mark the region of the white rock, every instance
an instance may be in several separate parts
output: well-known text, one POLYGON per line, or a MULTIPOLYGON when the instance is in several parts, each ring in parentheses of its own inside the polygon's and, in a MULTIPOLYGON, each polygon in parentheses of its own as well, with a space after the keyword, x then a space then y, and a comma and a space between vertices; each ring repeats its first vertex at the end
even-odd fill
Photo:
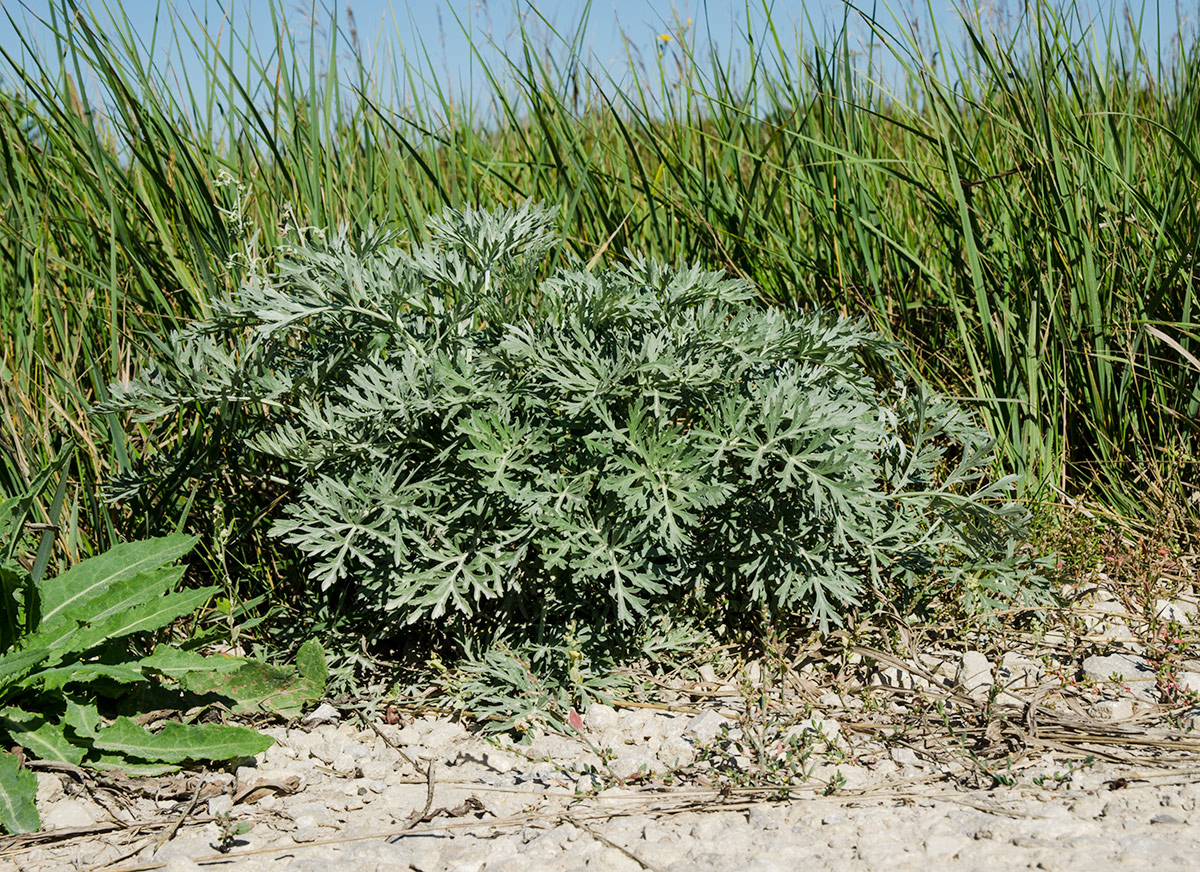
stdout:
POLYGON ((951 858, 968 849, 974 844, 974 840, 965 835, 956 833, 937 833, 927 837, 924 844, 926 856, 930 858, 951 858))
POLYGON ((1130 617, 1124 605, 1117 601, 1105 600, 1093 602, 1087 606, 1083 619, 1087 639, 1091 641, 1114 643, 1130 649, 1137 647, 1137 640, 1125 620, 1130 617))
MULTIPOLYGON (((1101 624, 1086 637, 1090 640, 1098 642, 1129 643, 1136 643, 1137 639, 1127 624, 1122 620, 1114 620, 1101 624)), ((1121 647, 1127 647, 1123 643, 1121 647)))
POLYGON ((722 727, 729 724, 728 720, 713 710, 706 710, 690 719, 682 734, 700 744, 710 742, 717 737, 722 727))
POLYGON ((697 671, 700 678, 703 682, 711 684, 720 683, 714 667, 710 664, 703 664, 697 671))
POLYGON ((732 818, 727 816, 719 815, 706 815, 692 824, 689 833, 692 839, 703 845, 709 845, 721 843, 728 840, 734 828, 732 818))
POLYGON ((350 775, 356 771, 356 763, 354 757, 344 750, 338 752, 330 762, 330 766, 337 772, 344 775, 350 775))
POLYGON ((139 859, 150 860, 161 863, 168 863, 175 859, 196 857, 211 853, 211 839, 202 835, 197 838, 196 834, 185 835, 181 833, 178 837, 158 846, 155 851, 145 850, 139 853, 139 859))
POLYGON ((38 784, 36 799, 38 805, 44 807, 64 797, 65 792, 61 778, 56 772, 36 772, 38 784))
POLYGON ((642 774, 650 774, 659 771, 663 768, 660 762, 654 757, 642 750, 636 749, 634 753, 623 754, 609 764, 609 770, 613 776, 621 780, 626 780, 642 774))
POLYGON ((313 725, 329 723, 335 723, 339 720, 341 716, 337 709, 327 703, 322 703, 312 712, 302 719, 302 723, 309 725, 313 725))
POLYGON ((380 761, 374 760, 364 760, 359 765, 363 778, 371 780, 383 780, 392 772, 394 767, 380 761))
POLYGON ((396 738, 397 743, 407 746, 418 745, 421 741, 421 733, 417 728, 415 724, 410 724, 397 731, 396 738))
POLYGON ((266 750, 263 754, 263 762, 272 765, 284 765, 289 762, 294 761, 298 758, 298 753, 296 749, 277 740, 277 742, 266 750))
POLYGON ((986 698, 994 681, 991 663, 985 655, 977 651, 967 651, 961 656, 956 675, 956 683, 970 696, 975 699, 986 698))
POLYGON ((1118 700, 1103 700, 1092 705, 1088 709, 1089 715, 1099 720, 1110 720, 1115 721, 1131 719, 1134 713, 1133 701, 1129 699, 1120 699, 1118 700))
POLYGON ((774 810, 769 807, 754 806, 747 812, 747 821, 753 829, 760 830, 773 830, 778 829, 779 824, 774 814, 774 810))
POLYGON ((482 762, 484 766, 496 773, 501 774, 507 773, 514 768, 520 758, 499 750, 490 750, 482 753, 482 762))
POLYGON ((94 825, 98 819, 91 806, 77 800, 65 800, 56 803, 48 813, 42 816, 42 823, 43 829, 69 829, 89 827, 94 825))
POLYGON ((896 763, 902 765, 907 765, 915 767, 921 767, 922 763, 913 749, 901 747, 894 747, 889 750, 889 757, 896 763))
POLYGON ((665 717, 657 713, 653 713, 645 719, 641 729, 641 737, 643 740, 656 742, 660 743, 667 735, 673 718, 665 717))
POLYGON ((684 767, 689 765, 694 761, 696 754, 694 746, 681 736, 666 738, 656 753, 658 760, 669 767, 679 766, 684 767))
POLYGON ((1200 693, 1200 672, 1187 671, 1177 672, 1176 678, 1179 690, 1184 693, 1191 692, 1200 693))
POLYGON ((918 661, 925 670, 932 675, 952 681, 954 677, 956 669, 953 664, 937 654, 928 653, 918 655, 918 661))
POLYGON ((208 809, 209 815, 214 817, 230 813, 233 808, 233 797, 227 794, 221 794, 211 797, 208 801, 208 809))
MULTIPOLYGON (((318 735, 299 729, 290 729, 287 734, 285 741, 287 746, 294 750, 297 759, 303 761, 310 757, 314 743, 322 741, 318 735)), ((268 750, 268 754, 281 746, 277 743, 268 750)))
POLYGON ((1183 626, 1188 626, 1195 622, 1197 614, 1197 604, 1183 599, 1168 600, 1160 599, 1155 603, 1155 615, 1162 621, 1174 621, 1183 626))
POLYGON ((618 713, 613 707, 599 703, 593 703, 588 708, 584 716, 584 722, 587 729, 594 733, 603 733, 617 727, 620 719, 618 713))
POLYGON ((668 716, 659 716, 660 731, 664 741, 673 738, 681 737, 689 721, 689 717, 678 715, 670 715, 668 716))
POLYGON ((616 848, 605 846, 598 855, 594 864, 589 862, 589 868, 603 869, 609 872, 643 872, 643 866, 638 862, 616 848))
POLYGON ((882 833, 877 833, 873 838, 860 841, 855 847, 855 855, 869 869, 882 869, 890 867, 896 864, 897 860, 905 857, 905 848, 908 847, 903 840, 889 837, 882 833))
POLYGON ((873 677, 872 683, 900 689, 912 690, 922 686, 928 687, 928 683, 922 681, 914 674, 908 670, 895 666, 891 666, 878 670, 873 677))
POLYGON ((626 744, 632 744, 634 739, 626 734, 619 727, 607 731, 595 738, 594 744, 597 748, 604 749, 617 749, 626 744))
MULTIPOLYGON (((1101 599, 1087 606, 1088 611, 1096 612, 1106 615, 1110 615, 1119 618, 1126 618, 1130 617, 1128 611, 1123 604, 1113 598, 1109 594, 1108 598, 1101 599)), ((1086 621, 1097 622, 1101 622, 1106 619, 1094 615, 1088 617, 1086 621)))
POLYGON ((544 733, 533 738, 527 746, 527 753, 530 758, 538 760, 565 760, 574 759, 580 752, 583 747, 576 736, 566 736, 554 733, 544 733))
POLYGON ((619 727, 625 738, 625 744, 635 744, 640 742, 645 738, 646 732, 645 726, 648 719, 654 715, 648 712, 637 710, 632 710, 627 712, 621 717, 619 727))
POLYGON ((429 728, 422 737, 421 744, 431 750, 441 749, 461 740, 467 738, 468 734, 464 727, 457 723, 446 721, 437 721, 429 728))
POLYGON ((1011 651, 1005 653, 996 670, 995 682, 1001 689, 996 698, 999 704, 1020 707, 1024 706, 1029 696, 1036 688, 1045 675, 1045 671, 1038 662, 1025 655, 1011 651))
POLYGON ((601 802, 602 806, 606 800, 609 806, 624 807, 628 806, 631 798, 642 796, 638 791, 623 787, 613 786, 605 789, 600 792, 597 797, 601 802))
POLYGON ((1070 641, 1065 633, 1059 630, 1050 630, 1045 632, 1042 638, 1044 644, 1049 647, 1058 648, 1067 647, 1070 641))
POLYGON ((1153 665, 1145 658, 1130 654, 1115 654, 1104 656, 1097 655, 1086 658, 1082 665, 1084 675, 1104 687, 1114 690, 1112 679, 1115 675, 1119 689, 1127 689, 1133 696, 1148 701, 1157 700, 1158 696, 1156 686, 1157 676, 1153 665))
POLYGON ((331 820, 332 816, 328 802, 322 801, 308 800, 292 804, 287 811, 298 827, 302 818, 307 822, 312 822, 318 824, 331 820))
POLYGON ((861 767, 843 764, 819 763, 812 769, 811 780, 819 784, 827 784, 836 789, 836 785, 840 782, 842 789, 855 789, 866 786, 872 780, 869 772, 861 767))
POLYGON ((1043 669, 1039 663, 1026 655, 1011 651, 1005 653, 996 672, 996 683, 1001 685, 1007 690, 1034 690, 1045 674, 1043 669))

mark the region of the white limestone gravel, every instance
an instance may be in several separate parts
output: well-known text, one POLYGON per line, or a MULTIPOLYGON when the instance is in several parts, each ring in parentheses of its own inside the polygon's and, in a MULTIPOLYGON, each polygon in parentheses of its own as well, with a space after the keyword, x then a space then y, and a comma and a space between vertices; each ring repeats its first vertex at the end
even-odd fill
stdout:
MULTIPOLYGON (((241 872, 564 870, 683 872, 710 870, 1048 870, 1192 870, 1200 864, 1200 708, 1186 694, 1200 684, 1200 661, 1179 659, 1170 672, 1150 660, 1149 646, 1114 638, 1101 645, 933 649, 909 660, 864 648, 852 649, 835 671, 816 661, 791 664, 784 679, 753 663, 734 676, 705 663, 689 680, 657 681, 661 695, 588 708, 579 733, 487 738, 447 716, 325 700, 296 725, 266 727, 275 745, 229 770, 137 780, 95 776, 66 768, 39 771, 38 803, 46 833, 0 839, 0 871, 237 869, 241 872), (242 823, 252 826, 221 853, 223 834, 242 823), (755 680, 772 682, 769 693, 750 700, 755 680)), ((1196 611, 1191 600, 1158 604, 1188 622, 1196 611)))
MULTIPOLYGON (((780 870, 1089 869, 1194 869, 1200 852, 1200 767, 1181 758, 1160 766, 1152 753, 1138 766, 1106 761, 1081 766, 1079 754, 1052 754, 1020 762, 1005 771, 1003 782, 979 790, 964 787, 962 759, 880 741, 878 733, 814 710, 789 731, 818 748, 820 760, 785 800, 741 789, 712 769, 680 768, 662 758, 703 755, 706 745, 729 743, 731 720, 711 709, 675 711, 592 707, 582 736, 543 735, 524 745, 503 738, 486 740, 444 717, 420 717, 407 724, 364 726, 354 718, 295 728, 267 728, 277 744, 233 773, 212 773, 213 795, 160 847, 155 833, 113 832, 32 847, 0 859, 0 870, 88 869, 126 857, 110 867, 192 872, 215 860, 237 870, 400 870, 474 872, 496 869, 599 870, 780 870), (213 815, 254 823, 226 856, 213 850, 222 833, 213 815), (609 760, 598 754, 597 739, 625 736, 609 760), (234 798, 259 782, 267 786, 253 802, 234 798), (823 795, 827 780, 846 785, 831 796, 823 795), (289 794, 268 786, 290 783, 300 788, 289 794)), ((88 826, 121 817, 119 804, 105 808, 63 773, 42 772, 40 798, 47 826, 88 826)), ((159 805, 145 795, 130 802, 126 822, 179 815, 183 802, 159 805)), ((1162 743, 1200 751, 1200 743, 1165 729, 1162 743)))

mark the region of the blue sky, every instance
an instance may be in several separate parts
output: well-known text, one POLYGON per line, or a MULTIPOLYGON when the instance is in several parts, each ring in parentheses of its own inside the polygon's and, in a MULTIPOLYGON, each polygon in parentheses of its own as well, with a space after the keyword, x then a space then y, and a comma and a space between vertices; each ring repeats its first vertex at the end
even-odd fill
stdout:
MULTIPOLYGON (((326 26, 335 12, 344 28, 351 12, 364 54, 373 55, 401 48, 412 54, 427 51, 434 66, 453 75, 464 71, 470 56, 470 40, 463 28, 471 30, 475 43, 513 46, 518 32, 517 8, 524 9, 527 26, 540 34, 550 26, 564 34, 572 31, 589 5, 578 0, 538 2, 503 0, 425 0, 413 3, 392 0, 279 0, 293 30, 301 33, 313 17, 326 26)), ((591 4, 585 46, 601 64, 621 64, 625 58, 624 39, 645 52, 655 52, 659 35, 674 28, 676 20, 691 21, 694 34, 702 34, 719 48, 728 44, 728 35, 746 26, 746 5, 743 0, 597 0, 591 4)), ((172 15, 189 27, 201 25, 210 33, 251 32, 267 43, 272 43, 272 0, 80 0, 102 14, 108 9, 127 19, 148 44, 156 23, 161 31, 169 31, 167 21, 172 15)), ((0 0, 0 4, 39 45, 47 46, 51 31, 37 21, 48 17, 55 0, 0 0)), ((773 10, 777 20, 791 27, 806 12, 804 2, 775 2, 773 10)), ((0 45, 11 52, 20 50, 12 23, 4 19, 0 23, 0 45)), ((841 6, 836 0, 806 3, 810 13, 841 6)), ((157 56, 173 54, 160 44, 157 56)), ((174 52, 186 68, 188 59, 174 52)))
MULTIPOLYGON (((319 53, 328 43, 328 28, 335 11, 343 34, 347 34, 350 12, 365 61, 376 63, 376 80, 387 59, 399 53, 428 65, 429 73, 458 97, 485 91, 477 64, 472 63, 471 43, 495 46, 484 51, 490 63, 519 44, 517 8, 523 10, 527 27, 551 44, 550 27, 565 35, 573 32, 587 4, 579 1, 469 0, 278 0, 287 14, 289 26, 305 48, 314 33, 319 53)), ((703 56, 709 49, 737 63, 730 46, 744 50, 744 40, 731 37, 747 28, 747 3, 737 0, 593 0, 582 44, 595 65, 609 73, 618 84, 628 73, 627 46, 644 65, 653 66, 664 35, 689 22, 690 42, 703 56)), ((223 46, 238 45, 250 33, 252 44, 274 46, 270 0, 78 0, 98 10, 101 22, 114 15, 128 22, 149 54, 156 27, 158 34, 152 51, 158 69, 170 68, 176 78, 195 78, 204 67, 189 46, 174 43, 172 21, 198 33, 201 27, 223 46)), ((47 19, 55 0, 0 0, 0 47, 19 58, 23 50, 8 14, 42 53, 52 46, 52 32, 37 19, 47 19)), ((820 29, 841 20, 843 4, 837 0, 776 0, 771 4, 773 23, 790 39, 794 27, 807 32, 806 16, 820 29)), ((886 22, 902 10, 913 10, 927 29, 932 22, 946 27, 954 21, 953 0, 929 0, 929 4, 878 0, 877 17, 886 22)), ((1145 7, 1147 35, 1175 32, 1176 0, 1148 0, 1145 7)), ((1085 18, 1101 22, 1110 0, 1078 0, 1085 18)), ((751 0, 750 27, 762 32, 761 0, 751 0)), ((1000 0, 991 7, 1016 8, 1022 0, 1000 0)), ((350 59, 349 46, 339 48, 339 59, 350 59)), ((12 73, 3 70, 0 79, 9 80, 12 73)), ((235 46, 233 57, 245 59, 235 46)))

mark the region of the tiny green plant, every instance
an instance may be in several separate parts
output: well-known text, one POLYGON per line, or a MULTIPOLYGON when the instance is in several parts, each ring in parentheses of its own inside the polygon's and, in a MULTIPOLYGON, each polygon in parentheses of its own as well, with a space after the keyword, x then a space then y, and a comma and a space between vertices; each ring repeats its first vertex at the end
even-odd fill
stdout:
POLYGON ((1032 780, 1036 786, 1052 790, 1056 790, 1070 783, 1076 773, 1094 766, 1096 761, 1094 755, 1089 755, 1082 760, 1077 762, 1073 760, 1069 761, 1065 772, 1059 770, 1049 774, 1035 776, 1032 780))
POLYGON ((832 796, 840 791, 845 789, 847 782, 845 777, 841 770, 836 770, 828 779, 822 793, 827 796, 832 796))
MULTIPOLYGON (((146 423, 199 415, 229 465, 290 483, 291 495, 271 530, 306 556, 312 591, 327 612, 375 637, 398 637, 413 626, 462 640, 476 675, 503 676, 517 697, 563 713, 556 686, 586 698, 589 658, 601 666, 640 628, 664 614, 723 612, 724 625, 798 620, 825 629, 857 611, 900 601, 906 613, 950 607, 968 615, 1044 593, 1045 582, 1019 545, 1024 511, 1008 501, 1014 479, 990 477, 992 441, 966 410, 906 379, 892 345, 853 320, 758 306, 754 285, 694 266, 668 266, 636 255, 610 270, 564 269, 542 276, 555 245, 552 212, 527 205, 494 212, 449 210, 429 223, 430 242, 407 251, 380 237, 308 236, 279 253, 277 272, 251 276, 233 296, 166 344, 175 350, 130 384, 114 385, 104 411, 133 412, 146 423), (528 665, 550 645, 563 676, 554 686, 539 686, 528 665)), ((149 467, 122 482, 128 494, 153 478, 149 467)), ((214 454, 175 459, 183 474, 214 454)))
POLYGON ((224 812, 215 816, 215 822, 219 831, 218 841, 211 846, 220 853, 227 853, 237 845, 238 837, 250 831, 254 826, 253 822, 245 821, 234 821, 230 812, 224 812))

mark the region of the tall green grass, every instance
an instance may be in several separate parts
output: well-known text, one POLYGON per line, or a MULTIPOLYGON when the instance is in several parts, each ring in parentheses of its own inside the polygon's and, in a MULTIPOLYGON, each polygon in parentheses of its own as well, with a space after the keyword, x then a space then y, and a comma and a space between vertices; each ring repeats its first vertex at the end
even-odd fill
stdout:
POLYGON ((638 249, 666 259, 698 260, 758 282, 769 305, 823 306, 866 317, 911 349, 911 368, 950 393, 971 399, 1000 443, 1006 468, 1025 474, 1031 501, 1082 496, 1134 517, 1161 519, 1195 513, 1200 356, 1196 301, 1200 151, 1200 55, 1187 39, 1148 56, 1132 14, 1099 33, 1078 9, 1035 2, 1003 33, 965 15, 961 41, 940 31, 870 20, 848 5, 841 31, 789 30, 765 8, 766 28, 725 57, 712 56, 682 23, 648 63, 630 54, 630 75, 618 83, 584 53, 588 27, 536 37, 523 30, 505 53, 482 51, 475 59, 488 88, 483 100, 465 100, 436 77, 430 53, 397 51, 383 66, 361 57, 345 20, 326 21, 325 39, 298 40, 278 2, 266 53, 244 55, 225 33, 205 33, 175 18, 160 36, 203 57, 204 75, 185 82, 150 64, 128 22, 61 5, 53 21, 56 48, 29 63, 7 56, 0 102, 0 492, 15 493, 69 441, 76 460, 63 522, 69 548, 87 550, 124 523, 151 528, 175 524, 191 505, 183 491, 151 516, 121 519, 96 497, 98 484, 151 450, 149 430, 126 437, 120 422, 87 416, 109 381, 127 376, 171 326, 194 316, 241 278, 246 250, 266 257, 294 226, 381 226, 416 234, 431 211, 532 199, 559 206, 573 254, 585 261, 638 249))

